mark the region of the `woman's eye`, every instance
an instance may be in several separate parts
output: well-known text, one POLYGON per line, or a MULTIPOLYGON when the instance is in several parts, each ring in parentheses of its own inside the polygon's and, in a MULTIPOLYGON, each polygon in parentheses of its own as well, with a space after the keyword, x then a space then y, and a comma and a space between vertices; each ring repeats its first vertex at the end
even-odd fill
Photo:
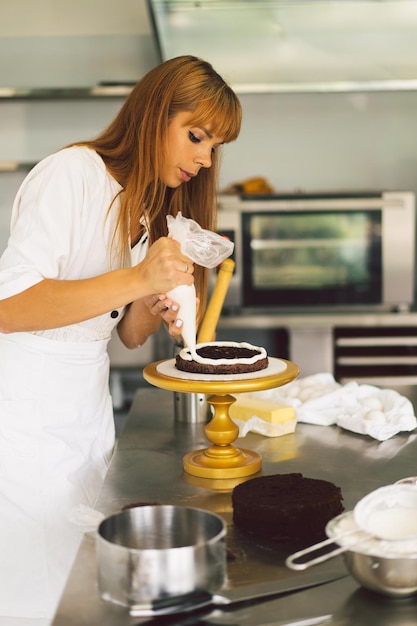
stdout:
POLYGON ((193 132, 189 131, 189 139, 194 143, 200 143, 201 140, 196 136, 193 132))

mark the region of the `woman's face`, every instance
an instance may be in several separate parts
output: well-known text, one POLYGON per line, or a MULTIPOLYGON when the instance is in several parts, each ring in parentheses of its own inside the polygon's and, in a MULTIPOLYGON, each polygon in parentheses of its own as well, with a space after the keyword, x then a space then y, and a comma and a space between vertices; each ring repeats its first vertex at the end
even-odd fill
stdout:
POLYGON ((212 161, 212 152, 218 148, 223 142, 223 138, 212 135, 210 131, 211 125, 202 127, 189 125, 193 114, 188 112, 180 112, 172 118, 169 124, 167 138, 167 146, 161 178, 162 182, 169 187, 174 188, 189 181, 196 176, 202 167, 207 168, 211 167, 212 161))

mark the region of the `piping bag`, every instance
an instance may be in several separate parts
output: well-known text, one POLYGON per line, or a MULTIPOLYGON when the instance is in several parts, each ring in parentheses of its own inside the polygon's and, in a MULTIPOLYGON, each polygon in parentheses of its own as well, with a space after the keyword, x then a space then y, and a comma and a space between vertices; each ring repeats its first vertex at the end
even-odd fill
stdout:
MULTIPOLYGON (((219 265, 232 254, 235 244, 218 234, 200 227, 198 223, 191 219, 183 217, 180 211, 175 217, 167 215, 168 235, 180 243, 182 253, 188 256, 196 264, 209 268, 213 268, 219 265)), ((183 322, 182 336, 186 347, 195 353, 196 343, 196 293, 194 285, 180 285, 169 291, 166 295, 180 305, 180 315, 183 322)))

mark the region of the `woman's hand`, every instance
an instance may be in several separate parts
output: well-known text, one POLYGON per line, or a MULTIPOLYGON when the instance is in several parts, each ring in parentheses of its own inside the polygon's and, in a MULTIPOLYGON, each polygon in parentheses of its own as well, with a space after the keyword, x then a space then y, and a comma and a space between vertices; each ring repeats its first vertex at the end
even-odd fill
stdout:
POLYGON ((136 266, 139 275, 138 279, 141 285, 141 291, 148 294, 164 294, 168 292, 179 285, 192 285, 194 281, 193 276, 194 268, 192 260, 188 257, 182 254, 180 244, 176 241, 167 237, 162 237, 155 242, 149 249, 146 256, 141 263, 136 266))
MULTIPOLYGON (((164 294, 160 294, 158 295, 154 295, 143 299, 144 302, 153 316, 160 316, 163 321, 167 324, 169 334, 175 337, 181 334, 183 325, 183 321, 181 318, 181 311, 179 305, 164 294)), ((196 301, 196 309, 198 310, 200 300, 197 296, 196 301)))
POLYGON ((118 333, 123 343, 129 348, 134 348, 144 343, 148 337, 158 329, 162 320, 166 323, 171 336, 180 336, 182 329, 182 322, 181 317, 177 317, 179 310, 179 305, 168 298, 166 293, 175 287, 184 284, 190 285, 194 283, 193 275, 194 267, 191 259, 181 253, 180 244, 172 239, 164 237, 157 240, 149 249, 145 258, 137 266, 131 269, 136 273, 136 279, 141 295, 130 304, 124 317, 118 325, 118 333))
MULTIPOLYGON (((178 304, 170 299, 164 294, 154 294, 132 303, 129 307, 124 317, 118 325, 118 334, 125 345, 129 348, 135 348, 143 344, 151 334, 157 331, 162 319, 166 324, 170 335, 174 337, 180 336, 182 332, 183 322, 181 318, 181 312, 178 304)), ((200 302, 199 298, 196 298, 196 305, 197 311, 200 302)))
POLYGON ((180 309, 179 305, 170 299, 164 294, 160 294, 147 297, 143 299, 152 316, 159 316, 167 325, 169 334, 173 336, 178 336, 181 334, 183 323, 181 319, 178 315, 180 309))

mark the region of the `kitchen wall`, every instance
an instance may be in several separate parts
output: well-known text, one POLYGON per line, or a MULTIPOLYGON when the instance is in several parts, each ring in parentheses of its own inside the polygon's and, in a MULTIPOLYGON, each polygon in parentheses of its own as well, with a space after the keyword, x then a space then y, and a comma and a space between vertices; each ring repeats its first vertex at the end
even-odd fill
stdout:
POLYGON ((277 191, 353 189, 384 189, 417 191, 417 92, 380 92, 382 93, 249 95, 241 96, 244 112, 244 123, 242 133, 235 145, 227 146, 222 177, 224 184, 253 175, 265 175, 277 191))
MULTIPOLYGON (((236 143, 225 147, 221 175, 221 187, 254 176, 265 176, 276 191, 358 189, 388 189, 417 191, 417 92, 382 93, 241 95, 244 117, 241 136, 236 143)), ((88 87, 103 81, 136 81, 158 61, 144 0, 57 0, 2 0, 0 27, 0 87, 88 87)), ((10 100, 0 99, 0 162, 33 162, 72 141, 94 136, 109 123, 121 105, 123 99, 10 100)), ((0 173, 0 252, 5 248, 12 199, 26 172, 4 172, 0 173)))

